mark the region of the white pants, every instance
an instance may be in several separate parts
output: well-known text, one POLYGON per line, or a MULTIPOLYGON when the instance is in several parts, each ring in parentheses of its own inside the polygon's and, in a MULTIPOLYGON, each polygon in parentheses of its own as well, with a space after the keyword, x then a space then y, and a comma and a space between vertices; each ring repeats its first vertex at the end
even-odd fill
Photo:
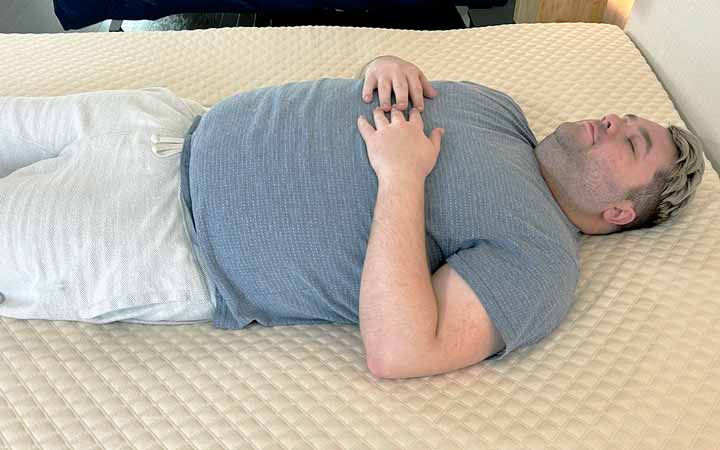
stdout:
POLYGON ((179 154, 161 158, 151 151, 150 135, 183 137, 196 115, 208 110, 196 102, 179 98, 164 87, 138 90, 101 91, 56 97, 0 97, 0 294, 0 316, 28 319, 72 320, 101 323, 121 320, 144 323, 184 323, 211 320, 214 306, 192 250, 184 220, 179 188, 179 154))

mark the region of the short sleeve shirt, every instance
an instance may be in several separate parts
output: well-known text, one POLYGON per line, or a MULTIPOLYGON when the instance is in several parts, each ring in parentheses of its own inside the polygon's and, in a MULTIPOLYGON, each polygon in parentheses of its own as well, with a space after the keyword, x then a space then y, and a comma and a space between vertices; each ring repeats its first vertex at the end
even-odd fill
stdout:
MULTIPOLYGON (((372 111, 378 104, 377 93, 369 105, 361 101, 362 80, 324 78, 241 92, 216 104, 200 120, 184 150, 189 164, 182 174, 189 187, 196 244, 208 266, 217 301, 213 325, 219 328, 242 328, 255 321, 266 326, 312 323, 358 323, 360 282, 377 193, 377 177, 368 160, 366 146, 357 128, 357 116, 364 115, 372 124, 372 111)), ((445 128, 440 155, 425 184, 425 239, 430 274, 446 263, 470 285, 505 341, 505 349, 493 356, 502 358, 512 350, 544 338, 562 321, 573 301, 579 273, 578 255, 579 231, 558 206, 542 176, 533 151, 537 142, 519 105, 509 95, 471 82, 433 81, 440 95, 426 100, 423 118, 426 136, 435 127, 445 128)))

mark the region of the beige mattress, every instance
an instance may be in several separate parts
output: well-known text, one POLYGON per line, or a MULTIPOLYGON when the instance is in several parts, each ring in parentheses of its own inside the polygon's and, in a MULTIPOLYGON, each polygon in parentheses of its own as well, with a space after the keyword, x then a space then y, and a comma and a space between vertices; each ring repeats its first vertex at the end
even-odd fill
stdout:
MULTIPOLYGON (((359 328, 335 325, 216 330, 209 324, 185 326, 95 325, 63 322, 0 320, 0 448, 106 448, 421 449, 720 449, 720 179, 706 160, 707 171, 696 198, 681 217, 659 227, 603 237, 583 236, 577 300, 563 324, 543 342, 517 351, 501 361, 486 362, 442 376, 395 381, 375 379, 366 368, 359 328)), ((373 56, 392 53, 418 64, 432 80, 469 80, 508 92, 522 106, 536 135, 541 139, 563 121, 596 118, 608 112, 633 113, 661 122, 683 124, 669 97, 637 49, 618 27, 595 24, 536 24, 432 32, 330 27, 246 28, 175 32, 41 35, 0 35, 0 95, 55 95, 101 89, 163 86, 208 105, 236 92, 279 83, 323 77, 352 77, 373 56)))

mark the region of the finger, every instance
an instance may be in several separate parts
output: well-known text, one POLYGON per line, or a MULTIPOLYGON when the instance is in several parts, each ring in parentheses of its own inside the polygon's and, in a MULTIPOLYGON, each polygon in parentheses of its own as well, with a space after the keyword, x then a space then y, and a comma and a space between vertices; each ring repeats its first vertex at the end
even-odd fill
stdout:
POLYGON ((396 100, 398 109, 403 110, 407 107, 408 103, 408 84, 405 76, 400 76, 393 79, 393 89, 395 93, 396 100))
POLYGON ((436 128, 431 132, 430 139, 430 140, 435 148, 436 151, 439 151, 441 147, 441 139, 445 132, 444 129, 440 128, 436 128))
POLYGON ((420 112, 417 108, 413 107, 410 112, 409 115, 409 122, 417 126, 421 129, 423 128, 423 121, 420 112))
POLYGON ((385 113, 382 108, 376 107, 373 112, 373 115, 376 129, 379 130, 389 125, 389 122, 385 115, 385 113))
POLYGON ((410 77, 409 81, 410 85, 410 93, 413 104, 421 113, 424 109, 423 90, 422 85, 419 79, 414 77, 410 77))
POLYGON ((368 140, 376 131, 363 115, 358 117, 357 124, 360 133, 364 141, 367 142, 368 140))
POLYGON ((405 119, 403 112, 399 109, 396 107, 394 105, 391 111, 391 121, 394 122, 405 119))
POLYGON ((392 85, 392 80, 388 78, 384 78, 379 80, 378 87, 379 98, 381 106, 385 112, 389 112, 391 108, 391 102, 390 104, 392 85))
POLYGON ((431 84, 425 76, 425 75, 421 73, 420 78, 421 83, 422 83, 424 95, 430 98, 431 98, 435 97, 438 93, 438 91, 434 88, 433 88, 431 84))
POLYGON ((365 79, 362 90, 362 96, 364 103, 368 103, 372 100, 373 96, 373 92, 377 86, 377 78, 373 75, 368 75, 365 79))

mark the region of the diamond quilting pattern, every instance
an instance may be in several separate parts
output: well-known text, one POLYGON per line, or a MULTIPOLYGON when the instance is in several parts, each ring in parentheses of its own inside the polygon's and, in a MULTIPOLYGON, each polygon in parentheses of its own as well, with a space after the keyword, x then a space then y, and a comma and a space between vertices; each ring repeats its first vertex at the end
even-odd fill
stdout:
MULTIPOLYGON (((215 330, 208 324, 162 327, 119 323, 101 326, 64 322, 0 320, 0 448, 135 448, 386 449, 390 448, 497 449, 716 449, 720 438, 720 181, 707 162, 707 172, 695 200, 679 218, 655 228, 602 237, 583 237, 577 299, 567 318, 551 336, 500 361, 491 361, 441 376, 400 381, 376 380, 367 372, 358 328, 346 326, 253 327, 235 332, 215 330)), ((470 80, 508 92, 521 106, 539 140, 562 122, 631 112, 664 123, 683 124, 670 99, 634 44, 615 26, 592 24, 530 24, 446 31, 412 31, 331 27, 243 28, 176 32, 0 36, 0 51, 6 68, 0 72, 0 95, 58 95, 91 90, 163 86, 208 105, 236 92, 286 82, 325 77, 353 77, 368 60, 382 54, 394 54, 418 64, 431 79, 470 80)))

